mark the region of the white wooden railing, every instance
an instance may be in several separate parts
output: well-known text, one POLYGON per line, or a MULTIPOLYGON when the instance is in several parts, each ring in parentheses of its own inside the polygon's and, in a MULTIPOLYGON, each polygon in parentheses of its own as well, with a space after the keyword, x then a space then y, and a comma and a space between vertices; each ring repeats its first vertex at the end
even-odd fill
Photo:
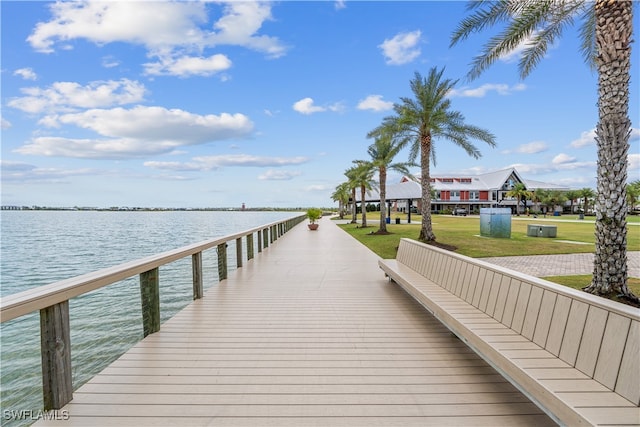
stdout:
POLYGON ((123 280, 136 275, 140 276, 143 326, 144 336, 157 332, 160 328, 159 267, 189 256, 192 256, 193 300, 203 297, 202 252, 217 247, 218 277, 220 281, 227 279, 227 242, 235 240, 237 268, 241 268, 244 262, 243 239, 246 239, 246 259, 251 260, 254 256, 254 234, 257 241, 257 251, 260 252, 304 219, 305 214, 288 219, 274 222, 237 233, 197 243, 53 283, 0 298, 0 324, 40 310, 42 376, 44 404, 44 410, 60 409, 73 398, 70 334, 69 307, 70 299, 123 280))

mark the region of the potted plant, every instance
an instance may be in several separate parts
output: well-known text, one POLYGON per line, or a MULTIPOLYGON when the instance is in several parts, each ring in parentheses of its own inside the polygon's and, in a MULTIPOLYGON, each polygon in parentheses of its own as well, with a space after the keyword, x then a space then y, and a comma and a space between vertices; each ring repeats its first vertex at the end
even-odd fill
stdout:
POLYGON ((309 220, 309 222, 308 226, 310 230, 316 230, 318 227, 320 225, 315 222, 320 219, 322 215, 322 210, 321 210, 317 208, 309 208, 306 212, 306 214, 309 220))

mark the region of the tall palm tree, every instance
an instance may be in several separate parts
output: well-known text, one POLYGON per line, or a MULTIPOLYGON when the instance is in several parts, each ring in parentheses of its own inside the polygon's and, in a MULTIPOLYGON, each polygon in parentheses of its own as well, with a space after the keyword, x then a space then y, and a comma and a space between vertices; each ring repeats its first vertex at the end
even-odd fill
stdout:
POLYGON ((626 199, 627 162, 631 122, 628 114, 633 1, 629 0, 574 0, 570 1, 550 0, 525 1, 521 0, 502 0, 491 2, 469 1, 468 10, 477 10, 462 21, 452 35, 451 46, 466 39, 469 35, 499 23, 507 23, 506 29, 490 39, 479 56, 474 59, 469 78, 475 78, 503 55, 510 52, 522 43, 527 44, 518 66, 522 78, 526 77, 544 56, 547 50, 561 35, 564 28, 573 23, 576 17, 580 20, 581 49, 586 62, 598 72, 598 109, 599 117, 596 129, 596 139, 598 150, 596 228, 596 242, 593 277, 591 284, 584 290, 599 295, 607 295, 614 292, 640 302, 628 289, 626 199))
POLYGON ((395 158, 402 149, 401 145, 393 140, 393 136, 389 133, 385 133, 376 138, 373 144, 369 146, 367 151, 370 157, 370 162, 373 167, 378 169, 380 204, 380 225, 378 233, 387 233, 386 222, 386 189, 387 171, 393 170, 407 176, 411 175, 409 168, 417 164, 410 162, 393 162, 395 158))
MULTIPOLYGON (((359 160, 352 161, 356 165, 351 168, 351 178, 356 187, 359 187, 361 191, 361 208, 362 218, 361 227, 366 229, 367 225, 366 204, 365 205, 366 193, 374 187, 373 177, 375 170, 373 166, 370 162, 359 160)), ((354 206, 355 204, 355 197, 354 199, 354 206)))
POLYGON ((344 219, 344 214, 345 208, 348 203, 350 195, 350 190, 348 182, 343 182, 337 186, 331 196, 333 200, 338 202, 339 206, 338 211, 340 219, 344 219))
POLYGON ((443 79, 444 68, 438 71, 434 66, 425 79, 417 72, 410 82, 413 98, 400 97, 400 103, 396 103, 393 108, 395 115, 384 118, 382 124, 369 133, 368 137, 378 137, 389 131, 396 142, 403 147, 410 143, 410 152, 409 161, 414 162, 420 155, 421 181, 421 206, 422 224, 419 239, 425 241, 435 241, 436 237, 433 231, 431 215, 430 162, 436 163, 434 140, 445 139, 464 149, 471 156, 477 159, 482 155, 470 139, 483 141, 491 146, 495 146, 495 136, 488 131, 476 126, 466 124, 464 116, 459 112, 451 109, 451 101, 447 96, 457 83, 457 80, 443 79))
POLYGON ((517 201, 516 210, 517 217, 520 215, 520 203, 523 198, 525 200, 532 197, 532 192, 527 190, 525 185, 519 182, 514 185, 512 189, 505 194, 508 197, 516 197, 517 201))

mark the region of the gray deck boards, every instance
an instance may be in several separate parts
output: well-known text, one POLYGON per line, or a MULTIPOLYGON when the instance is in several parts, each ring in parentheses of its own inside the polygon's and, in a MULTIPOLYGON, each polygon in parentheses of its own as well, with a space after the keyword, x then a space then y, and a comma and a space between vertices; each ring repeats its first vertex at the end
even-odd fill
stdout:
POLYGON ((67 421, 40 421, 35 425, 104 426, 310 426, 553 425, 551 420, 394 284, 388 282, 377 266, 377 257, 325 218, 316 232, 309 231, 304 224, 297 226, 222 283, 211 288, 202 300, 196 301, 164 324, 159 333, 151 334, 74 393, 74 400, 64 408, 70 413, 67 421))

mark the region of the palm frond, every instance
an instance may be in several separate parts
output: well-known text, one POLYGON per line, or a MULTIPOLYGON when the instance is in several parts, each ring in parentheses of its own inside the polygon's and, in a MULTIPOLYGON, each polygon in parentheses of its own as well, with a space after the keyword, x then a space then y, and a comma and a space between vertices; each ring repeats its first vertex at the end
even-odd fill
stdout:
POLYGON ((494 25, 499 22, 509 19, 511 12, 508 1, 470 1, 467 5, 467 10, 479 9, 476 13, 462 20, 451 36, 450 47, 452 47, 459 42, 467 39, 469 35, 482 31, 486 28, 494 25), (482 9, 484 5, 488 5, 488 9, 482 9))
POLYGON ((488 42, 484 45, 481 54, 474 58, 472 64, 472 68, 467 75, 468 80, 473 80, 480 76, 485 70, 495 62, 504 56, 510 53, 520 45, 526 42, 542 24, 552 6, 552 0, 529 2, 523 2, 518 11, 519 14, 513 17, 504 31, 490 38, 488 42))
POLYGON ((579 33, 581 42, 580 49, 582 55, 585 62, 593 72, 596 70, 596 62, 597 50, 595 34, 596 34, 596 26, 595 7, 587 7, 582 17, 583 24, 581 25, 579 33))

